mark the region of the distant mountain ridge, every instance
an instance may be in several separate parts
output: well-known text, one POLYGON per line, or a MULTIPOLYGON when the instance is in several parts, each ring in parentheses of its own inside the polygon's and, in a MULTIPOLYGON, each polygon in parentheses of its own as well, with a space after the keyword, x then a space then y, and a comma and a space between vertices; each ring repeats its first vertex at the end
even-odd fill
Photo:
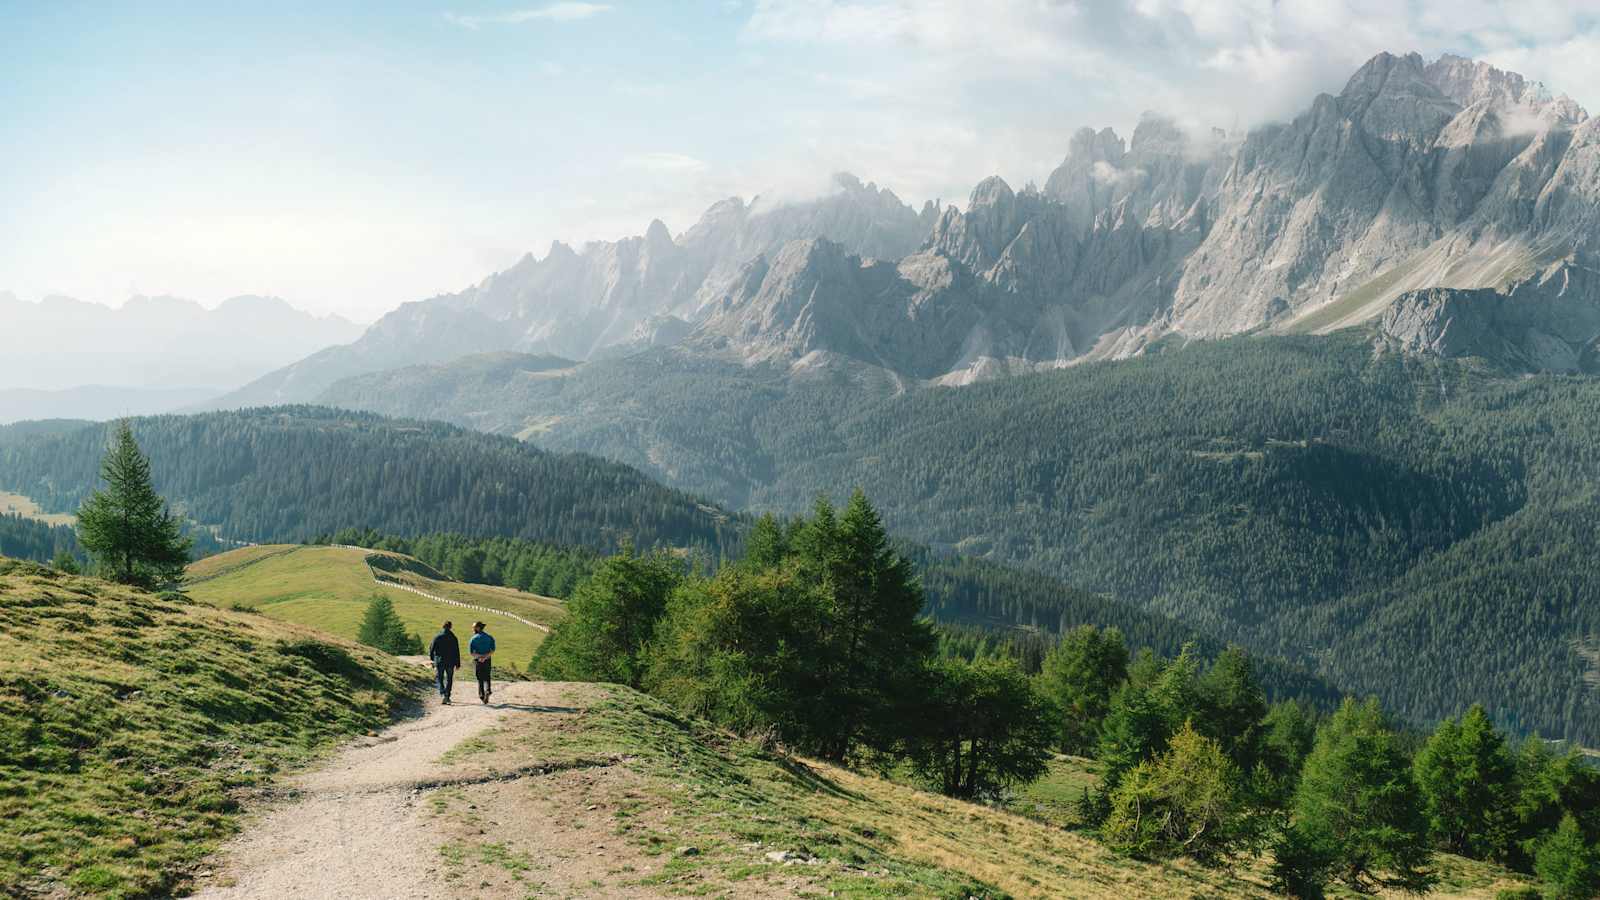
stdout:
MULTIPOLYGON (((835 194, 773 209, 724 200, 676 240, 657 221, 641 236, 573 251, 561 243, 460 293, 407 305, 379 322, 358 343, 291 366, 224 400, 222 406, 315 399, 346 378, 482 352, 548 353, 582 362, 676 344, 691 353, 794 366, 799 373, 826 367, 881 370, 890 384, 905 379, 951 384, 1140 353, 1166 338, 1210 338, 1260 330, 1321 333, 1361 323, 1384 325, 1388 308, 1419 290, 1485 290, 1531 309, 1490 318, 1521 329, 1509 342, 1512 366, 1569 370, 1582 365, 1600 331, 1600 120, 1537 83, 1468 58, 1378 54, 1337 95, 1321 94, 1295 119, 1242 134, 1189 134, 1164 117, 1147 113, 1127 142, 1111 129, 1080 129, 1042 188, 1015 189, 996 176, 977 184, 963 209, 932 203, 915 212, 887 190, 840 175, 835 194)), ((1384 334, 1393 347, 1448 346, 1425 335, 1384 334)))
MULTIPOLYGON (((117 308, 54 295, 37 302, 24 301, 9 292, 0 292, 0 330, 6 337, 5 351, 0 354, 0 390, 57 391, 76 390, 76 395, 58 396, 54 416, 98 417, 108 403, 115 406, 136 391, 184 391, 183 403, 228 390, 286 363, 327 346, 354 340, 362 327, 338 316, 318 316, 298 310, 278 297, 234 296, 210 310, 193 301, 167 296, 135 296, 117 308), (109 385, 111 392, 83 389, 89 385, 109 385)), ((141 401, 133 404, 135 413, 158 411, 141 401)))
POLYGON ((805 202, 778 204, 729 198, 710 207, 697 224, 675 238, 658 219, 640 236, 587 244, 579 251, 557 241, 542 259, 528 254, 510 268, 460 292, 406 304, 381 319, 349 347, 332 348, 269 375, 216 403, 219 408, 311 400, 342 378, 411 365, 441 363, 472 353, 505 351, 554 355, 580 361, 677 341, 742 274, 744 264, 794 241, 828 236, 869 257, 899 258, 913 251, 929 232, 940 208, 928 203, 919 214, 890 191, 839 173, 830 194, 805 202))

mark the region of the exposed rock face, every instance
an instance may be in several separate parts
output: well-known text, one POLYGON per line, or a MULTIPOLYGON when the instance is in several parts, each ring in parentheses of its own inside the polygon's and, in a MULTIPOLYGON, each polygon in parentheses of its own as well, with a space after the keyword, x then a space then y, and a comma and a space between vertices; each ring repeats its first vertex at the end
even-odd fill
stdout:
MULTIPOLYGON (((1043 190, 1015 191, 998 177, 978 184, 965 210, 945 209, 922 249, 896 267, 894 278, 867 279, 886 266, 867 266, 851 278, 792 271, 808 255, 782 254, 757 282, 731 293, 703 330, 754 359, 826 351, 949 383, 1081 359, 1132 354, 1166 333, 1208 338, 1265 328, 1323 331, 1374 319, 1406 292, 1434 287, 1499 289, 1514 303, 1540 298, 1553 262, 1568 259, 1568 274, 1593 267, 1600 233, 1600 125, 1573 102, 1517 75, 1454 56, 1426 65, 1420 56, 1380 54, 1356 72, 1339 96, 1322 95, 1296 120, 1235 138, 1217 132, 1197 139, 1161 117, 1147 114, 1126 146, 1113 131, 1080 130, 1043 190), (815 314, 823 302, 856 312, 848 322, 815 314), (793 322, 778 312, 804 310, 793 322)), ((1595 302, 1600 296, 1586 277, 1568 287, 1563 304, 1595 302)), ((1532 331, 1578 341, 1581 329, 1550 332, 1530 322, 1532 331)), ((1522 321, 1502 311, 1489 327, 1522 321)), ((1525 366, 1560 358, 1523 354, 1525 366)))
POLYGON ((1536 277, 1514 285, 1510 290, 1433 288, 1405 293, 1383 313, 1378 325, 1379 344, 1408 352, 1435 355, 1449 358, 1478 357, 1509 368, 1527 371, 1594 372, 1600 365, 1600 298, 1600 273, 1562 262, 1536 277))
MULTIPOLYGON (((1214 337, 1262 329, 1320 332, 1376 320, 1402 295, 1408 298, 1398 344, 1431 348, 1429 315, 1413 291, 1436 288, 1500 290, 1513 303, 1543 299, 1557 262, 1569 273, 1589 272, 1600 259, 1600 119, 1516 74, 1450 55, 1428 64, 1420 56, 1383 53, 1362 66, 1337 96, 1322 94, 1296 119, 1241 135, 1185 133, 1169 119, 1147 114, 1127 142, 1110 130, 1079 130, 1043 188, 1016 190, 996 176, 977 184, 964 210, 929 204, 916 213, 888 191, 840 175, 837 192, 819 201, 770 209, 733 199, 717 204, 675 241, 658 222, 640 237, 573 250, 558 243, 542 261, 530 258, 466 291, 401 308, 354 345, 324 354, 310 370, 273 376, 300 389, 332 383, 328 376, 452 358, 470 351, 546 352, 581 360, 679 341, 694 350, 809 367, 840 362, 946 383, 1135 353, 1166 335, 1214 337)), ((1561 304, 1595 302, 1593 279, 1572 277, 1561 304)), ((1452 321, 1479 320, 1479 301, 1455 300, 1444 315, 1452 321)), ((1530 322, 1525 327, 1569 342, 1583 335, 1530 322)), ((1500 310, 1485 327, 1518 327, 1521 317, 1500 310)))
POLYGON ((811 202, 780 204, 731 198, 713 205, 696 225, 674 240, 664 224, 654 220, 643 235, 614 242, 594 242, 578 250, 556 241, 542 259, 527 255, 515 265, 463 291, 401 306, 349 346, 332 348, 272 374, 218 402, 222 406, 236 406, 311 400, 345 377, 410 365, 444 362, 467 354, 500 351, 553 354, 578 360, 671 342, 687 333, 686 323, 701 318, 704 305, 726 293, 748 261, 794 240, 826 236, 861 254, 897 259, 918 247, 939 211, 930 204, 919 214, 888 190, 841 173, 832 193, 811 202))

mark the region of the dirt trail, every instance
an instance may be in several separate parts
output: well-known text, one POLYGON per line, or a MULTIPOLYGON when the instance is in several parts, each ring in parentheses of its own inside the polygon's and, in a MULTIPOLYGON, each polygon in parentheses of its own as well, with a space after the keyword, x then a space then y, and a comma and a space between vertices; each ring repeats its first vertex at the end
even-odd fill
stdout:
MULTIPOLYGON (((418 898, 477 893, 478 883, 463 884, 459 860, 481 852, 480 828, 463 829, 460 821, 441 818, 431 799, 439 789, 465 788, 491 796, 520 774, 440 759, 448 750, 511 717, 548 715, 554 719, 574 710, 561 708, 559 686, 534 681, 499 685, 487 706, 478 703, 472 679, 457 682, 452 706, 431 695, 420 718, 404 722, 375 737, 355 741, 323 766, 285 781, 292 799, 262 815, 222 851, 218 870, 204 881, 197 896, 204 898, 418 898)), ((549 818, 517 821, 521 837, 561 845, 560 822, 549 818)), ((591 884, 592 871, 560 873, 557 882, 591 884)), ((601 891, 599 895, 640 896, 638 891, 601 891)))

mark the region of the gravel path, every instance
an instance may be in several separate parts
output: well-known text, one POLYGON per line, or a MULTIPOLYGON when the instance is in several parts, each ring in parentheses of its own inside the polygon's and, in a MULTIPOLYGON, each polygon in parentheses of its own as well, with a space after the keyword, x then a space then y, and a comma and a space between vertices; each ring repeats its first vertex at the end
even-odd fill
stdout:
POLYGON ((510 716, 537 715, 558 702, 556 687, 545 683, 526 682, 499 684, 487 707, 477 702, 474 685, 457 683, 454 704, 446 706, 430 695, 423 716, 348 746, 326 764, 285 782, 294 799, 264 814, 222 850, 220 870, 200 887, 199 898, 425 898, 460 892, 460 885, 447 885, 441 872, 445 834, 426 802, 429 790, 451 784, 480 784, 500 774, 439 762, 444 752, 510 716))

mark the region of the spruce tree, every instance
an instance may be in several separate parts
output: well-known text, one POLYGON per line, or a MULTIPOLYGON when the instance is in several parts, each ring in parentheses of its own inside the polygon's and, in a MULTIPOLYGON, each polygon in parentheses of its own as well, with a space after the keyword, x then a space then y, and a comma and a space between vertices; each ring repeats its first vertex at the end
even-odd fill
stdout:
POLYGON ((192 543, 182 535, 180 525, 153 486, 149 460, 140 449, 127 422, 120 422, 112 445, 102 460, 101 475, 107 488, 95 491, 82 505, 78 513, 79 541, 95 558, 103 575, 123 583, 147 587, 181 581, 192 543))

